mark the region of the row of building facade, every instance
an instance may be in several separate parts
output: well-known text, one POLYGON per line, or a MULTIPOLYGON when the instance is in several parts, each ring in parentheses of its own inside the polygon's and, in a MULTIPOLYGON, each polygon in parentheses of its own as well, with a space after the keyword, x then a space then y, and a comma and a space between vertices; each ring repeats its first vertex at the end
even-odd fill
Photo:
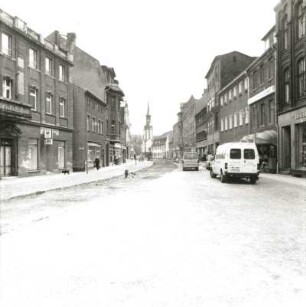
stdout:
POLYGON ((306 68, 305 64, 306 50, 306 0, 281 0, 279 4, 275 7, 276 23, 263 38, 265 49, 264 53, 258 57, 254 57, 235 51, 215 57, 205 77, 207 85, 200 99, 196 99, 192 96, 187 102, 181 104, 177 122, 173 127, 171 146, 171 158, 181 157, 183 152, 188 148, 195 148, 203 159, 208 154, 214 154, 218 144, 235 141, 251 141, 256 143, 262 161, 266 162, 268 170, 272 172, 281 171, 302 175, 306 175, 306 68))
POLYGON ((46 38, 34 31, 23 21, 17 17, 13 17, 0 9, 0 177, 7 176, 26 175, 60 171, 66 169, 77 171, 82 171, 93 166, 95 158, 99 158, 101 166, 106 166, 115 161, 124 162, 129 154, 129 131, 128 106, 124 99, 124 94, 118 83, 114 69, 100 64, 98 60, 76 46, 76 34, 72 33, 65 35, 55 31, 46 38))

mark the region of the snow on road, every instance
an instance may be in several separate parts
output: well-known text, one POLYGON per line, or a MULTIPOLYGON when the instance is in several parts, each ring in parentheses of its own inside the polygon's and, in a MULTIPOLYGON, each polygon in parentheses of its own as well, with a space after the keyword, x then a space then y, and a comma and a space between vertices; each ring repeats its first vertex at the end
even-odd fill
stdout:
MULTIPOLYGON (((36 222, 15 229, 0 236, 1 258, 0 303, 2 307, 24 306, 65 307, 92 306, 123 307, 157 307, 216 306, 221 307, 260 306, 297 307, 304 306, 306 299, 305 289, 306 281, 306 211, 305 192, 298 187, 277 183, 267 179, 261 179, 256 186, 243 183, 221 184, 218 179, 211 179, 206 171, 186 172, 176 170, 159 178, 153 172, 139 178, 117 181, 102 189, 98 186, 78 191, 69 191, 68 195, 61 194, 62 201, 74 203, 79 198, 78 206, 70 206, 36 222)), ((59 194, 43 196, 50 201, 50 209, 59 194)))

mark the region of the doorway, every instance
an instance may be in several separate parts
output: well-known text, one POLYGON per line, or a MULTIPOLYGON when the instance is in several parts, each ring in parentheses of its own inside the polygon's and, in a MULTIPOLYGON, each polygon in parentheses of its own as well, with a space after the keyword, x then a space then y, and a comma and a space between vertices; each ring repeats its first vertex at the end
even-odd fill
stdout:
POLYGON ((11 176, 12 174, 12 140, 8 139, 1 139, 0 142, 0 176, 11 176))
POLYGON ((291 127, 289 126, 287 126, 282 128, 283 140, 282 146, 283 156, 283 160, 282 162, 284 170, 289 170, 291 167, 291 127))

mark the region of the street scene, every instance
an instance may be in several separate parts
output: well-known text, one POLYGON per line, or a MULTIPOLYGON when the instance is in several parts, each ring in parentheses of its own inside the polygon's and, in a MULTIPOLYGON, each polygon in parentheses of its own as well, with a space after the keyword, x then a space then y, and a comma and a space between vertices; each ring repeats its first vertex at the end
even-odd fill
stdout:
POLYGON ((224 0, 214 1, 192 0, 88 0, 84 2, 54 0, 42 7, 40 0, 11 0, 0 3, 0 307, 245 307, 304 307, 306 303, 306 0, 224 0))
POLYGON ((112 179, 28 197, 13 199, 1 205, 1 306, 117 306, 280 306, 304 306, 306 295, 305 287, 306 259, 305 230, 306 210, 305 181, 301 182, 299 178, 277 178, 264 173, 255 186, 244 180, 222 184, 218 178, 212 179, 202 165, 199 171, 182 171, 182 165, 160 160, 152 166, 139 171, 127 178, 123 176, 112 179))

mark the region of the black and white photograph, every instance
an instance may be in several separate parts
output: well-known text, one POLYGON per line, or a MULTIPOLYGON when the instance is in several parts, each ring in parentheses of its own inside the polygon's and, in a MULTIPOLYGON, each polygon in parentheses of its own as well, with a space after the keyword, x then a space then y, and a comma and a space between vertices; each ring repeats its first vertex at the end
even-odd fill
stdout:
POLYGON ((77 1, 3 0, 0 4, 0 307, 306 307, 306 0, 97 0, 77 1))

